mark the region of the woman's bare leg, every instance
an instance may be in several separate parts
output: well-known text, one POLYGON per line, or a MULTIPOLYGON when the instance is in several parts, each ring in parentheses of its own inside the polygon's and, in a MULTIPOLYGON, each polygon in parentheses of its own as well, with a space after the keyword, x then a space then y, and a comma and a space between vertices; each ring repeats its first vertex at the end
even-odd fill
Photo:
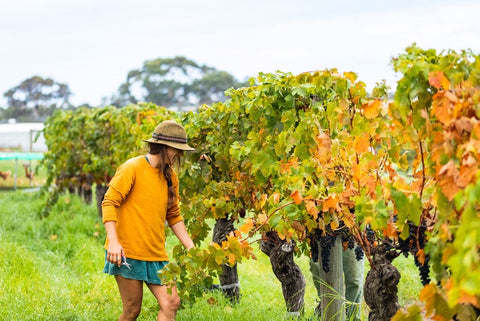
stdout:
POLYGON ((127 279, 119 275, 115 276, 120 293, 122 301, 123 306, 123 310, 122 314, 119 319, 119 321, 135 321, 140 314, 143 296, 143 281, 127 279))
POLYGON ((178 309, 180 305, 180 299, 177 292, 176 287, 171 287, 171 294, 169 294, 167 286, 147 283, 148 287, 155 297, 160 307, 160 310, 158 314, 157 321, 174 321, 176 318, 176 314, 178 309))

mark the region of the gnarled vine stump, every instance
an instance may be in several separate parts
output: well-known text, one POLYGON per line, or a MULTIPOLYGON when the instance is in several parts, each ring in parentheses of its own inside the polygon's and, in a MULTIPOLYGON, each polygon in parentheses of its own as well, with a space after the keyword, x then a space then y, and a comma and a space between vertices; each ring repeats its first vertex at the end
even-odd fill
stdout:
POLYGON ((395 314, 399 308, 397 292, 398 292, 398 284, 401 276, 396 267, 392 265, 392 261, 397 255, 396 253, 386 251, 385 245, 381 245, 371 250, 373 258, 373 265, 367 275, 364 287, 364 296, 366 304, 370 307, 370 311, 368 319, 370 321, 381 321, 390 320, 395 314))
POLYGON ((260 245, 260 250, 270 257, 270 261, 272 266, 272 270, 281 283, 284 299, 286 303, 287 312, 299 315, 303 313, 305 289, 306 284, 304 276, 300 268, 294 261, 293 255, 295 247, 295 242, 293 241, 288 242, 285 240, 281 240, 275 231, 269 231, 264 234, 260 245))
POLYGON ((102 202, 104 198, 104 196, 108 189, 108 186, 104 185, 97 184, 95 188, 96 200, 97 208, 100 218, 102 218, 102 202))
MULTIPOLYGON (((224 293, 227 298, 234 302, 238 301, 240 296, 240 289, 237 268, 237 263, 232 267, 223 263, 222 268, 222 272, 219 277, 220 283, 220 288, 224 293)), ((230 219, 224 218, 217 220, 214 227, 213 236, 212 241, 220 245, 226 240, 228 235, 235 230, 233 223, 230 219)))

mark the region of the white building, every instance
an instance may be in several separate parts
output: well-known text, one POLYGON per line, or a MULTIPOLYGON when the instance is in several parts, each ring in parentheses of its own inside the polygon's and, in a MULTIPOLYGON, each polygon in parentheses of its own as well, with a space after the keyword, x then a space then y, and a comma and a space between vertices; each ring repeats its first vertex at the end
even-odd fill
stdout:
POLYGON ((23 152, 42 152, 47 151, 47 147, 45 143, 45 140, 41 132, 44 127, 43 123, 20 123, 10 122, 6 124, 0 124, 0 150, 12 149, 23 152), (36 138, 38 133, 40 137, 36 138))

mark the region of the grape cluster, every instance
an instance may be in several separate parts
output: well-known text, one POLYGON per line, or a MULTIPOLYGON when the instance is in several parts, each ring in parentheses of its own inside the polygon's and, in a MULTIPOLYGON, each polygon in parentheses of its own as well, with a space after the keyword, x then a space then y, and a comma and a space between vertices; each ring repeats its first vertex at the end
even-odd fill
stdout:
POLYGON ((325 272, 329 272, 330 268, 330 262, 331 248, 335 245, 336 235, 332 235, 328 234, 323 235, 322 229, 314 229, 313 233, 310 238, 311 249, 312 257, 313 262, 319 262, 318 254, 321 253, 321 259, 322 267, 325 272))
POLYGON ((400 250, 405 257, 408 257, 409 253, 413 255, 415 264, 419 270, 421 280, 423 285, 430 283, 430 279, 429 274, 430 270, 429 263, 430 256, 428 255, 425 256, 425 260, 423 265, 419 262, 416 253, 420 250, 424 248, 426 240, 426 226, 424 222, 420 226, 416 226, 412 221, 408 221, 409 235, 406 239, 398 238, 398 242, 397 249, 400 250))
POLYGON ((369 243, 372 244, 375 242, 376 238, 376 234, 374 230, 372 230, 369 224, 367 224, 366 229, 366 237, 369 243))
POLYGON ((334 245, 335 245, 335 241, 336 237, 326 234, 325 236, 321 236, 319 240, 320 247, 321 249, 322 263, 322 267, 324 271, 328 273, 330 269, 330 259, 331 251, 334 245))
POLYGON ((361 247, 357 245, 355 248, 355 257, 357 261, 361 261, 359 260, 363 259, 364 255, 363 249, 361 247))
POLYGON ((428 265, 429 261, 430 258, 428 254, 427 256, 426 254, 425 259, 423 266, 418 260, 416 256, 414 256, 414 260, 415 264, 419 270, 420 274, 421 282, 422 280, 422 285, 424 286, 430 283, 431 279, 430 281, 429 272, 430 272, 429 263, 428 265))
POLYGON ((342 242, 344 244, 346 243, 348 249, 353 250, 355 245, 355 240, 352 234, 348 233, 348 231, 344 225, 342 220, 340 223, 340 226, 342 242))

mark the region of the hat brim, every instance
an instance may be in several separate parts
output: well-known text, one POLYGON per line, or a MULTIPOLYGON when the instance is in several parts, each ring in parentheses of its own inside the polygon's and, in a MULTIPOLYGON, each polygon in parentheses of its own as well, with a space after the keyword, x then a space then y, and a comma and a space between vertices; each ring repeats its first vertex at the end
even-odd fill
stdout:
POLYGON ((142 139, 142 141, 149 143, 159 144, 169 146, 180 150, 187 151, 194 151, 196 150, 187 144, 178 143, 165 141, 161 140, 157 140, 153 138, 151 138, 147 140, 142 139))

